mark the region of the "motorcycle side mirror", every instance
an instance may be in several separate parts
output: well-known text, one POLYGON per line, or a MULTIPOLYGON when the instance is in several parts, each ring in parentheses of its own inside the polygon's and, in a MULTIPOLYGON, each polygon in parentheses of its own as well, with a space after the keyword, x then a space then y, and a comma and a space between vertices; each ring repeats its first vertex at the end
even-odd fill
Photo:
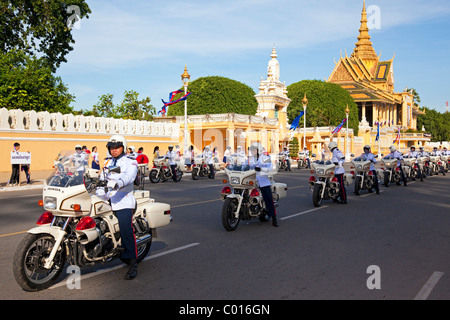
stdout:
POLYGON ((381 156, 383 157, 384 155, 382 152, 381 156))
POLYGON ((312 157, 316 157, 316 154, 312 154, 312 157))
POLYGON ((109 166, 108 168, 110 173, 121 173, 120 166, 109 166))
POLYGON ((350 154, 351 157, 355 157, 355 155, 354 154, 350 154))

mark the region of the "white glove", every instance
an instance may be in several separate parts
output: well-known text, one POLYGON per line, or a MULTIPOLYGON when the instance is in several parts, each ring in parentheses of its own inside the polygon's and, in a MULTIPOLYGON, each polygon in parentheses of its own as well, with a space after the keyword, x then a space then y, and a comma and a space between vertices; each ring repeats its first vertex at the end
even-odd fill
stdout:
POLYGON ((119 183, 115 180, 109 180, 107 184, 107 188, 115 189, 119 187, 118 184, 119 183))

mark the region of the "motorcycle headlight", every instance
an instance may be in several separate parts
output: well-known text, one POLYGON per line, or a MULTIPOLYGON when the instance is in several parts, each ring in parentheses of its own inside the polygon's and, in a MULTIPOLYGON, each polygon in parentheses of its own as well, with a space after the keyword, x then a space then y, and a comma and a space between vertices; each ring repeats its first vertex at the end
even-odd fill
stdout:
POLYGON ((240 181, 239 177, 231 177, 230 181, 232 185, 233 184, 239 184, 240 182, 240 181))
POLYGON ((55 210, 57 206, 57 201, 56 197, 52 197, 47 196, 44 198, 44 202, 43 205, 44 209, 49 210, 55 210))
POLYGON ((317 172, 319 174, 324 174, 324 169, 318 169, 317 172))

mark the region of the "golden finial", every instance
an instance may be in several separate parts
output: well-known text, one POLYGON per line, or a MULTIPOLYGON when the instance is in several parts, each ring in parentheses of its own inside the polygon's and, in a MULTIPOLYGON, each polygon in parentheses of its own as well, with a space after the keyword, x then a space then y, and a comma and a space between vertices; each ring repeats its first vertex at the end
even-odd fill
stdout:
POLYGON ((349 109, 348 104, 347 104, 345 112, 347 114, 349 114, 350 110, 349 109))
POLYGON ((184 73, 181 76, 182 81, 185 85, 186 84, 189 82, 190 76, 188 72, 187 71, 187 66, 185 65, 184 73))
POLYGON ((306 92, 304 95, 303 101, 302 99, 302 103, 305 107, 308 103, 308 100, 306 96, 306 92))

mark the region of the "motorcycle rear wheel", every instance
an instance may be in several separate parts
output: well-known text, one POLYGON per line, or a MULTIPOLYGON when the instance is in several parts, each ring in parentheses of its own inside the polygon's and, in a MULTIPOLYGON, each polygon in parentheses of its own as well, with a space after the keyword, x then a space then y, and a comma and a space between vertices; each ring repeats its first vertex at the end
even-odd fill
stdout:
POLYGON ((237 219, 235 215, 238 205, 238 200, 234 198, 226 198, 222 208, 222 223, 224 227, 227 231, 235 231, 240 221, 240 214, 237 219))
POLYGON ((55 243, 55 239, 50 234, 28 234, 20 243, 16 251, 13 262, 13 271, 16 282, 21 286, 24 291, 34 292, 46 289, 55 283, 63 268, 65 263, 65 252, 61 247, 58 251, 55 257, 53 266, 49 269, 44 268, 45 259, 49 256, 52 249, 55 243))
MULTIPOLYGON (((137 246, 137 263, 140 263, 147 255, 150 250, 153 238, 151 237, 151 239, 147 242, 137 246)), ((120 257, 120 260, 125 263, 128 264, 129 264, 129 260, 128 259, 124 259, 120 257)), ((152 234, 151 229, 149 235, 152 236, 152 234)))

